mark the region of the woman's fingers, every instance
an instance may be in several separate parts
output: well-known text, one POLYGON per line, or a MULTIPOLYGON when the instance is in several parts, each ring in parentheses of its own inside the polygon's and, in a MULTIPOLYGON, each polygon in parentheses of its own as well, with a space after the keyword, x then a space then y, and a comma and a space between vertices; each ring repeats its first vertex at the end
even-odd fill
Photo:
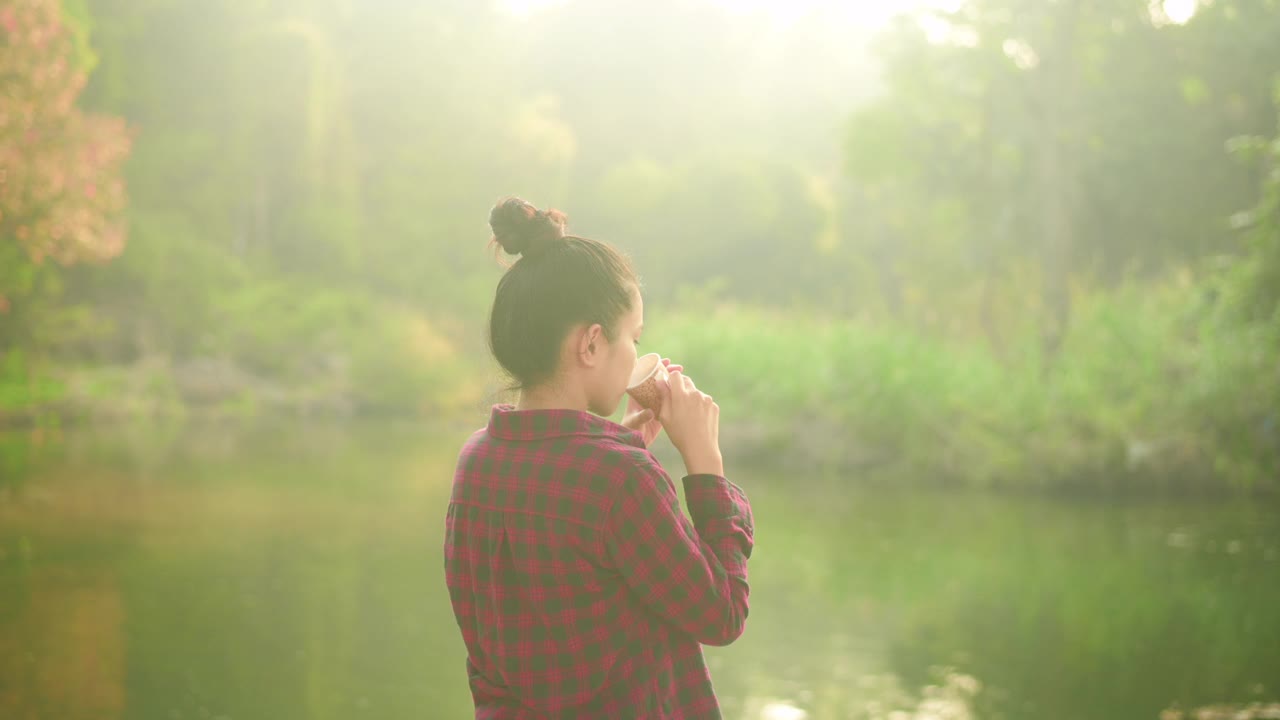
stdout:
POLYGON ((684 374, 680 369, 670 372, 668 387, 665 391, 668 395, 677 393, 694 398, 705 405, 714 403, 713 397, 698 390, 692 378, 684 374))
POLYGON ((678 370, 669 374, 666 383, 660 383, 665 386, 661 391, 664 397, 664 408, 669 406, 674 399, 675 401, 675 396, 682 393, 683 388, 682 375, 678 370))

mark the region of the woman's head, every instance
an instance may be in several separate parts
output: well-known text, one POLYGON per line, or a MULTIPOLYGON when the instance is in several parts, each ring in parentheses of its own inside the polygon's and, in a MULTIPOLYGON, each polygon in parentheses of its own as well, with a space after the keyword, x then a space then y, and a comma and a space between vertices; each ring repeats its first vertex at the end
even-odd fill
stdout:
POLYGON ((603 416, 612 415, 621 399, 634 364, 643 318, 643 306, 637 277, 627 257, 603 242, 565 235, 566 215, 557 211, 541 211, 519 198, 507 198, 494 207, 489 217, 494 242, 510 254, 521 256, 500 279, 490 317, 489 344, 494 356, 515 382, 513 388, 527 391, 555 387, 585 397, 589 410, 603 416))

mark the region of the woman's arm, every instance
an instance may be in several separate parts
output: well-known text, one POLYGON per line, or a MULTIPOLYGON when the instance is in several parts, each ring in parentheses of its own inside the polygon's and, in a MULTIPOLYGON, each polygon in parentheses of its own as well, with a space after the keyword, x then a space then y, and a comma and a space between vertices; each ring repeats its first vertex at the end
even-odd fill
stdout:
POLYGON ((686 501, 692 523, 681 513, 673 482, 651 454, 647 463, 640 464, 627 479, 606 520, 605 537, 608 555, 633 593, 651 610, 705 645, 727 645, 741 635, 748 613, 747 561, 753 548, 753 517, 745 492, 722 476, 709 474, 688 475, 683 480, 686 501))

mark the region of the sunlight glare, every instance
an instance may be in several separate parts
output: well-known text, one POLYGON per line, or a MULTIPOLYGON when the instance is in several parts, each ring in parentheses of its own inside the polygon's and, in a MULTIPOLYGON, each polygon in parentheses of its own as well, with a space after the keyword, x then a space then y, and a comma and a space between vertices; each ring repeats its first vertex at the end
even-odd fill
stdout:
POLYGON ((1163 9, 1164 13, 1171 22, 1180 25, 1186 24, 1195 14, 1198 8, 1198 0, 1163 0, 1163 9))
POLYGON ((1039 63, 1039 57, 1028 43, 1019 39, 1009 38, 1003 42, 1002 49, 1006 56, 1010 58, 1019 69, 1026 70, 1036 67, 1039 63))
MULTIPOLYGON (((844 23, 866 27, 877 28, 886 24, 893 16, 930 4, 929 0, 707 0, 712 4, 731 12, 764 16, 776 26, 789 27, 809 14, 819 14, 828 18, 837 18, 844 23)), ((954 4, 964 0, 947 0, 954 4)))
MULTIPOLYGON (((845 23, 872 28, 882 27, 895 15, 925 7, 939 7, 952 12, 965 0, 697 0, 735 14, 757 16, 779 29, 790 28, 808 15, 819 14, 827 18, 836 18, 845 23)), ((497 0, 498 7, 506 13, 517 18, 528 18, 538 13, 565 5, 572 0, 497 0)))
POLYGON ((557 7, 566 4, 569 0, 499 0, 498 4, 505 12, 519 18, 527 18, 539 12, 557 7))
POLYGON ((762 708, 759 716, 761 720, 804 720, 809 716, 807 712, 786 702, 770 702, 762 708))

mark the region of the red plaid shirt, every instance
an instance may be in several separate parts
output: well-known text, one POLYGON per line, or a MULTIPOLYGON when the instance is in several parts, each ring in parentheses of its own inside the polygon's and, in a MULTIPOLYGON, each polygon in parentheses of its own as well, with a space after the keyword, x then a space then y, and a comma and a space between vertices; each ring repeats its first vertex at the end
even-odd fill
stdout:
POLYGON ((748 612, 747 560, 752 550, 753 518, 745 493, 725 478, 709 474, 683 478, 691 524, 680 511, 674 484, 636 432, 590 413, 565 410, 516 411, 511 405, 495 405, 488 426, 472 435, 461 450, 446 519, 445 571, 453 609, 468 651, 466 666, 478 720, 610 719, 683 720, 721 717, 700 644, 727 645, 741 635, 748 612))

